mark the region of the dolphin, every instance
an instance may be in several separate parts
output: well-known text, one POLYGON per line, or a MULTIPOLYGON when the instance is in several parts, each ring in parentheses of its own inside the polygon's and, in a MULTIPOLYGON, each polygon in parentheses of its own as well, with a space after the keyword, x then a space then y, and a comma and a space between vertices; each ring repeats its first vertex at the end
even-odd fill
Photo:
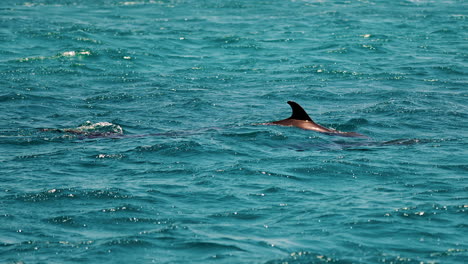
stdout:
MULTIPOLYGON (((80 139, 107 138, 132 138, 152 136, 186 136, 198 134, 210 130, 221 130, 229 127, 210 127, 194 130, 190 130, 166 132, 137 135, 124 135, 123 130, 120 126, 107 122, 102 122, 94 123, 88 121, 76 128, 66 128, 62 129, 52 128, 40 128, 39 131, 48 132, 65 133, 71 135, 76 135, 80 139)), ((311 130, 329 135, 333 135, 347 137, 370 138, 366 136, 355 132, 343 132, 322 126, 314 122, 300 105, 292 101, 286 102, 292 107, 292 116, 286 119, 267 123, 253 124, 254 125, 269 125, 292 126, 307 130, 311 130)))
POLYGON ((289 118, 277 121, 266 123, 262 123, 265 125, 270 125, 291 126, 296 127, 307 130, 310 130, 330 135, 333 135, 345 137, 351 137, 368 138, 367 136, 354 132, 344 132, 325 127, 318 124, 313 121, 302 107, 297 103, 293 101, 286 102, 291 106, 292 110, 292 114, 289 118))

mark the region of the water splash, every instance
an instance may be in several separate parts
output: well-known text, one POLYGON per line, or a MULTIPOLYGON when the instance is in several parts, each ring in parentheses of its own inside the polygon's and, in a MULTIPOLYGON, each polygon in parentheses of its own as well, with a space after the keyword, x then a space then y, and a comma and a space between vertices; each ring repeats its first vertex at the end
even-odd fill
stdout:
POLYGON ((87 121, 75 128, 63 128, 65 129, 48 128, 40 129, 41 131, 46 132, 57 132, 83 136, 90 137, 98 137, 117 136, 121 136, 124 132, 121 126, 108 122, 102 122, 92 123, 91 121, 87 121))

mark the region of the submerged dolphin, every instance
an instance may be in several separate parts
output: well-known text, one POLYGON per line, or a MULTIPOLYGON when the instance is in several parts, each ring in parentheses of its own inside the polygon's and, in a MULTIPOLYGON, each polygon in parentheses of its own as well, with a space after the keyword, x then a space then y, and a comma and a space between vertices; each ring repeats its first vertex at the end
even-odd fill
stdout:
POLYGON ((355 137, 368 138, 367 136, 354 132, 344 132, 324 127, 314 122, 300 105, 292 101, 286 102, 291 106, 292 110, 292 114, 289 118, 282 120, 266 123, 262 123, 265 125, 273 125, 288 126, 292 126, 307 130, 312 130, 317 132, 324 133, 330 135, 334 135, 346 137, 355 137))

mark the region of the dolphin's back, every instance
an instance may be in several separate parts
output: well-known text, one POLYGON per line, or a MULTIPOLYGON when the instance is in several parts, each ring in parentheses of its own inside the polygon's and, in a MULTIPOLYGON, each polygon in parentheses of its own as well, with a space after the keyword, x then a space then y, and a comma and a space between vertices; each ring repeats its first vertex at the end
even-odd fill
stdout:
POLYGON ((286 102, 291 106, 292 110, 292 114, 289 118, 281 120, 263 124, 268 125, 293 126, 307 130, 311 130, 331 135, 334 135, 346 137, 356 137, 367 138, 367 137, 358 133, 354 132, 344 132, 324 127, 314 122, 303 108, 297 103, 292 101, 286 102))

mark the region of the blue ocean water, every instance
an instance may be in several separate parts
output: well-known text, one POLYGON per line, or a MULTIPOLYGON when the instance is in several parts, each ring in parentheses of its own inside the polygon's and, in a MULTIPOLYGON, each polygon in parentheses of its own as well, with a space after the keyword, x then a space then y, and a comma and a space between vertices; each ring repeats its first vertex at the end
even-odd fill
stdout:
POLYGON ((339 0, 203 0, 101 0, 3 0, 0 5, 0 263, 422 263, 468 263, 468 177, 467 2, 462 0, 427 1, 339 0), (370 139, 336 137, 290 127, 255 125, 289 117, 291 112, 287 100, 298 101, 315 121, 327 127, 366 134, 370 139))

